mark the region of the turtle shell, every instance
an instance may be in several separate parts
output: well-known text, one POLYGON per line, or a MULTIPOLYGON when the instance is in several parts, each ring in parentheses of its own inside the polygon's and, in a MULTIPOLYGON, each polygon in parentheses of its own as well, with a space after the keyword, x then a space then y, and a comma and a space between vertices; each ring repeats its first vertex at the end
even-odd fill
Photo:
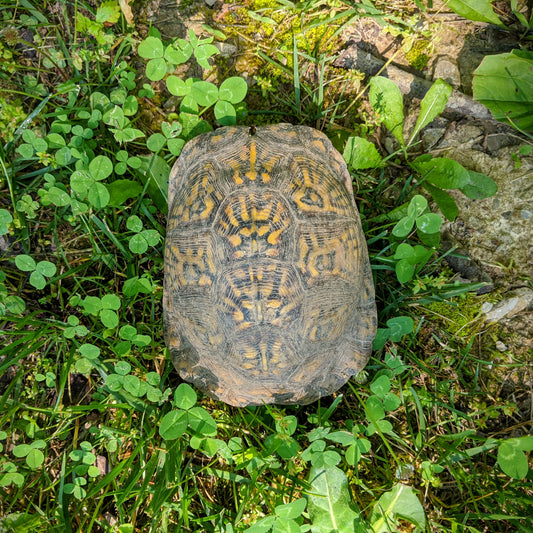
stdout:
POLYGON ((349 172, 342 157, 323 133, 309 127, 280 124, 255 128, 225 127, 199 136, 187 143, 170 173, 168 198, 169 210, 165 250, 164 311, 165 340, 180 376, 211 396, 234 406, 309 403, 334 392, 366 365, 377 326, 373 281, 349 172))

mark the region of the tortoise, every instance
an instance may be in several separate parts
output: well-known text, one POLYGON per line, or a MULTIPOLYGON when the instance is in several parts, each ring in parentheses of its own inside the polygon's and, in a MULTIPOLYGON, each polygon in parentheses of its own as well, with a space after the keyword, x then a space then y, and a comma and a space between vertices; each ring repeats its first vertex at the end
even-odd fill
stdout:
POLYGON ((370 264, 349 173, 341 155, 323 133, 309 127, 281 124, 258 127, 223 127, 188 141, 171 171, 169 179, 167 232, 164 263, 164 336, 174 364, 183 379, 194 384, 210 396, 235 406, 274 404, 307 404, 336 391, 367 364, 376 328, 376 309, 370 264))

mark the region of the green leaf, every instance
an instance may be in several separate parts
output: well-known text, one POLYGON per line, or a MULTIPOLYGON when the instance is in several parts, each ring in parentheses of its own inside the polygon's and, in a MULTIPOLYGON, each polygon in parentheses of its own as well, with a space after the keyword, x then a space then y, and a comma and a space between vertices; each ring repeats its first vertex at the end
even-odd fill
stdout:
POLYGON ((207 411, 203 407, 195 406, 188 410, 188 423, 192 431, 198 435, 205 436, 215 436, 217 432, 217 425, 215 421, 207 411))
POLYGON ((96 346, 87 342, 79 347, 79 352, 86 358, 90 360, 94 360, 98 358, 100 354, 100 349, 96 346))
POLYGON ((414 329, 414 322, 412 318, 407 316, 400 316, 398 317, 393 317, 387 321, 387 325, 390 330, 389 334, 389 338, 394 342, 399 342, 404 335, 411 333, 414 329))
POLYGON ((405 145, 403 137, 403 123, 404 119, 403 108, 403 100, 402 95, 397 85, 392 81, 387 78, 378 76, 371 79, 370 84, 369 98, 371 105, 374 110, 380 117, 382 122, 397 139, 401 146, 405 145))
POLYGON ((468 171, 470 180, 468 184, 461 188, 461 191, 468 197, 472 199, 479 199, 491 197, 498 191, 498 185, 490 177, 484 174, 473 171, 468 171))
POLYGON ((295 519, 299 518, 305 510, 308 501, 304 498, 300 498, 295 500, 288 504, 279 505, 275 507, 275 512, 276 516, 284 520, 288 520, 295 519))
POLYGON ((98 182, 94 182, 91 186, 88 191, 88 195, 87 197, 92 206, 97 209, 101 209, 108 205, 110 197, 109 191, 105 185, 98 182))
POLYGON ((26 462, 31 469, 36 469, 40 467, 44 461, 44 455, 42 451, 33 447, 26 456, 26 462))
POLYGON ((447 220, 454 221, 458 213, 458 207, 455 201, 451 195, 445 191, 439 188, 434 186, 427 182, 423 182, 423 186, 431 195, 437 205, 447 220))
POLYGON ((198 63, 201 67, 205 69, 209 69, 210 65, 207 59, 213 55, 218 54, 219 50, 214 45, 210 44, 204 44, 197 47, 194 51, 194 55, 198 63))
POLYGON ((416 220, 412 217, 407 216, 399 220, 392 230, 392 234, 396 237, 401 238, 405 238, 412 230, 416 220))
POLYGON ((164 56, 166 60, 176 65, 182 64, 188 61, 191 56, 193 52, 193 48, 189 42, 183 39, 176 39, 172 44, 168 45, 165 51, 164 56))
POLYGON ((69 205, 71 201, 69 194, 65 191, 57 187, 53 186, 48 190, 48 197, 53 204, 58 207, 63 207, 69 205))
POLYGON ((120 361, 116 363, 114 367, 115 371, 118 375, 124 376, 128 375, 131 371, 132 368, 130 364, 126 361, 120 361))
POLYGON ((170 75, 166 80, 166 84, 169 91, 172 95, 183 97, 190 93, 191 88, 192 84, 192 78, 188 78, 191 80, 191 84, 186 82, 180 78, 174 75, 170 75))
POLYGON ((452 91, 452 87, 441 79, 437 79, 423 98, 420 104, 420 112, 416 122, 415 127, 410 139, 409 144, 415 139, 416 139, 420 131, 437 117, 444 109, 452 91))
POLYGON ((182 383, 177 388, 174 393, 174 402, 177 407, 184 410, 187 410, 191 408, 196 404, 197 398, 197 394, 191 386, 186 383, 182 383))
POLYGON ((343 156, 347 164, 352 168, 356 170, 378 167, 382 162, 382 158, 374 144, 361 137, 353 136, 348 138, 344 149, 343 156))
POLYGON ((385 375, 381 375, 371 383, 370 388, 373 393, 379 397, 382 397, 391 390, 391 383, 389 377, 385 375))
POLYGON ((174 440, 182 436, 187 428, 188 422, 188 418, 187 411, 179 410, 172 410, 163 417, 160 423, 159 430, 160 436, 165 440, 174 440))
POLYGON ((520 445, 520 439, 513 438, 502 442, 498 448, 497 460, 503 472, 510 477, 516 479, 522 479, 527 476, 529 469, 528 460, 520 445))
POLYGON ((42 290, 44 288, 46 284, 46 280, 44 276, 40 273, 36 271, 33 271, 30 275, 29 281, 31 285, 38 289, 38 290, 42 290))
POLYGON ((142 193, 143 187, 137 181, 126 179, 119 180, 116 180, 106 186, 110 195, 108 206, 109 205, 116 207, 121 205, 131 198, 136 198, 142 193))
POLYGON ((103 155, 100 155, 93 158, 89 164, 89 172, 92 178, 98 181, 102 180, 106 178, 112 173, 113 169, 113 165, 111 161, 108 157, 103 155))
POLYGON ((100 319, 102 323, 106 328, 113 329, 117 326, 119 321, 118 316, 115 312, 109 309, 102 310, 100 315, 100 319))
POLYGON ((137 52, 142 58, 149 59, 159 58, 163 57, 163 46, 162 41, 158 38, 151 36, 149 36, 139 44, 137 52))
POLYGON ((327 466, 323 468, 311 468, 308 478, 310 489, 307 497, 308 501, 308 510, 312 523, 312 532, 317 533, 329 533, 333 530, 337 533, 352 533, 357 530, 360 512, 351 500, 347 477, 343 471, 334 466, 327 466))
POLYGON ((490 0, 448 0, 445 2, 447 7, 459 15, 469 20, 490 23, 500 26, 506 27, 494 12, 490 0))
POLYGON ((237 104, 242 101, 243 101, 247 93, 248 86, 245 80, 239 77, 230 77, 223 81, 219 89, 219 99, 227 101, 233 104, 237 104))
POLYGON ((36 271, 46 277, 50 277, 54 276, 57 270, 57 268, 55 264, 48 261, 40 261, 36 266, 36 271))
POLYGON ((146 66, 146 75, 150 80, 154 81, 158 81, 162 79, 165 75, 167 66, 166 61, 162 58, 156 58, 149 61, 146 66))
POLYGON ((510 121, 512 125, 523 130, 533 131, 533 54, 515 50, 514 52, 486 56, 474 73, 473 82, 473 91, 475 99, 488 107, 495 119, 506 122, 510 121))
POLYGON ((214 110, 215 117, 220 124, 224 126, 230 126, 236 124, 236 111, 233 105, 229 102, 222 100, 218 100, 215 105, 214 110))
POLYGON ((433 158, 428 161, 419 157, 413 161, 412 165, 415 170, 421 174, 424 180, 437 187, 444 189, 458 189, 468 184, 470 180, 469 173, 461 164, 454 160, 447 158, 433 158))
POLYGON ((200 106, 207 107, 211 106, 217 102, 218 98, 218 88, 212 83, 204 81, 195 81, 191 87, 191 95, 194 99, 200 106))
POLYGON ((388 533, 396 530, 399 526, 398 518, 400 518, 413 524, 422 530, 425 530, 425 517, 424 510, 419 500, 414 491, 411 487, 401 484, 397 484, 391 491, 382 495, 379 500, 374 506, 371 516, 370 522, 374 533, 388 533))
POLYGON ((165 145, 167 140, 165 136, 160 133, 153 133, 147 140, 146 147, 152 152, 156 153, 160 151, 165 145))
POLYGON ((30 256, 25 254, 22 254, 15 257, 15 263, 18 269, 22 271, 29 272, 34 271, 36 267, 36 263, 34 259, 30 256))
POLYGON ((443 222, 443 218, 439 215, 434 213, 426 213, 417 218, 416 221, 417 228, 422 232, 428 234, 438 233, 443 222))
POLYGON ((131 251, 136 254, 141 254, 145 253, 148 249, 148 243, 141 232, 140 234, 133 235, 128 242, 128 246, 131 251))

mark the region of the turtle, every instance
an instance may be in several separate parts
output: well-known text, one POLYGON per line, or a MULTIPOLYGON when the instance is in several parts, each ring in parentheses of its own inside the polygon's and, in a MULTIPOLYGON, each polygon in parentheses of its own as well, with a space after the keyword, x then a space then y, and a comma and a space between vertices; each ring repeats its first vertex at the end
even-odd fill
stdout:
POLYGON ((164 261, 163 322, 167 347, 180 376, 214 399, 239 407, 272 403, 305 405, 334 392, 365 367, 376 331, 376 310, 373 280, 365 241, 346 163, 325 134, 307 126, 279 124, 254 127, 226 126, 198 136, 186 143, 169 176, 167 229, 164 261))

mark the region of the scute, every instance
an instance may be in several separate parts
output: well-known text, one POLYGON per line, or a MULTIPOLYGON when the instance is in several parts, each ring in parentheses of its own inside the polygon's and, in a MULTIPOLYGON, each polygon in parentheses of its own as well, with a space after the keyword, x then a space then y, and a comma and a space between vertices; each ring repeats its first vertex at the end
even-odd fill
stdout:
POLYGON ((186 144, 169 177, 169 213, 165 251, 164 317, 165 337, 174 363, 183 378, 192 382, 209 395, 236 406, 268 404, 309 403, 334 392, 367 363, 376 329, 376 313, 372 276, 348 170, 342 158, 325 135, 309 127, 281 124, 257 128, 254 135, 245 127, 226 127, 200 136, 186 144))

